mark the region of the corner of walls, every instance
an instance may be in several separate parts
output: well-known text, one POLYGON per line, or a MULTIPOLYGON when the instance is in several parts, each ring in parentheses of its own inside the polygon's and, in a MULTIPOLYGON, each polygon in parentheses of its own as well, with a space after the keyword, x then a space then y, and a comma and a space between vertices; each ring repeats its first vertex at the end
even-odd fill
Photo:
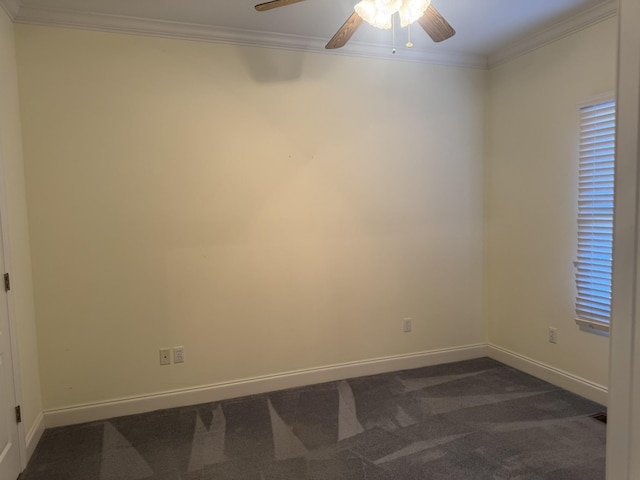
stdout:
POLYGON ((18 13, 20 6, 20 0, 0 0, 0 9, 4 10, 7 15, 11 21, 14 21, 18 13))
POLYGON ((489 219, 490 211, 489 206, 490 176, 490 130, 489 128, 491 116, 490 71, 488 68, 485 72, 484 107, 483 128, 482 169, 482 177, 483 191, 482 200, 483 204, 482 215, 483 246, 482 247, 482 317, 483 339, 486 344, 489 344, 489 327, 488 323, 489 313, 488 295, 487 288, 489 260, 489 254, 488 250, 490 237, 489 236, 489 219))

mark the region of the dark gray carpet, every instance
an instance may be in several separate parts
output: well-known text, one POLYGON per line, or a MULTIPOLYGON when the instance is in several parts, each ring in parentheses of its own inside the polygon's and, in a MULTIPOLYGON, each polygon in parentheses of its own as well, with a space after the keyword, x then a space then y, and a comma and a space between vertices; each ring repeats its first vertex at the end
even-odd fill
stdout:
POLYGON ((378 480, 539 479, 588 480, 605 479, 605 424, 588 416, 603 410, 601 406, 492 360, 482 359, 353 379, 278 392, 67 427, 46 430, 29 465, 19 480, 290 480, 378 480))

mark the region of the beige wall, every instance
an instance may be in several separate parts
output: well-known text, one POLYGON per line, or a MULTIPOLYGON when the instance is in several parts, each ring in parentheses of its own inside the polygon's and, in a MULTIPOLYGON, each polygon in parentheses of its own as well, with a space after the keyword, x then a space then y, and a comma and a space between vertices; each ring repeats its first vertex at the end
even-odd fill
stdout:
POLYGON ((574 261, 576 256, 577 170, 579 119, 578 103, 615 89, 617 24, 615 19, 611 19, 491 70, 488 107, 489 113, 486 180, 487 235, 486 306, 489 342, 601 385, 607 385, 608 355, 608 338, 581 331, 574 322, 574 261), (549 326, 557 327, 559 336, 558 345, 548 344, 547 331, 549 326))
POLYGON ((48 409, 339 363, 484 342, 482 315, 483 128, 485 71, 30 26, 17 26, 18 59, 44 405, 48 409), (158 348, 185 345, 186 364, 159 367, 158 348), (402 334, 402 318, 413 317, 414 333, 402 334))
POLYGON ((2 166, 4 193, 7 208, 6 215, 9 239, 7 249, 10 253, 9 263, 12 279, 12 286, 14 322, 16 326, 20 361, 21 390, 23 419, 26 433, 30 433, 42 411, 33 294, 30 246, 22 151, 22 144, 13 23, 0 7, 0 159, 2 166))
POLYGON ((25 155, 44 403, 50 409, 341 363, 470 344, 485 341, 602 385, 607 385, 608 339, 580 331, 573 321, 578 103, 615 87, 615 20, 609 20, 489 71, 473 70, 29 26, 16 26, 25 155), (187 361, 184 365, 158 366, 158 348, 185 345, 187 361), (414 333, 405 335, 400 326, 404 317, 414 318, 414 333), (559 344, 547 342, 547 327, 559 328, 559 344), (488 132, 483 166, 483 128, 488 132))

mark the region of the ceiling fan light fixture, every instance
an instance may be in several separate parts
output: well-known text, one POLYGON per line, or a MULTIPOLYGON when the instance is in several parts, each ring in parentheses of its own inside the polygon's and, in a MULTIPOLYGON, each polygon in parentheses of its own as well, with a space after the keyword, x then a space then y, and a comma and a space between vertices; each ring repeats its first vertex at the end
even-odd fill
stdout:
MULTIPOLYGON (((431 0, 362 0, 355 6, 354 11, 326 45, 325 49, 335 49, 344 47, 364 21, 379 28, 388 29, 394 27, 393 14, 398 13, 401 17, 401 23, 403 27, 409 25, 417 20, 421 27, 431 38, 435 42, 441 42, 450 38, 456 33, 453 28, 431 3, 431 0)), ((301 2, 305 0, 269 0, 254 7, 259 11, 264 11, 301 2)), ((412 46, 409 32, 407 47, 412 46)))
POLYGON ((376 28, 385 29, 390 29, 392 26, 392 16, 396 13, 400 14, 401 26, 404 27, 416 21, 423 16, 430 4, 432 0, 361 0, 354 8, 357 14, 365 21, 376 28))
POLYGON ((403 0, 402 4, 398 12, 400 17, 401 25, 403 28, 413 23, 423 16, 430 4, 432 0, 403 0))
POLYGON ((379 0, 362 0, 357 4, 355 5, 354 9, 359 16, 365 21, 376 28, 385 29, 390 29, 392 26, 392 18, 393 12, 387 7, 383 1, 379 0))

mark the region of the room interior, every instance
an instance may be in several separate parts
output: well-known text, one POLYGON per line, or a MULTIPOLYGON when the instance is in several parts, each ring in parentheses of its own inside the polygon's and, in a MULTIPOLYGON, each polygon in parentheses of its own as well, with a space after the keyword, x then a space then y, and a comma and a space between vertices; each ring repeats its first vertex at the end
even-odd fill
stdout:
POLYGON ((594 2, 570 16, 481 57, 448 53, 456 61, 404 52, 397 56, 365 54, 357 41, 353 52, 331 55, 320 51, 190 38, 95 25, 71 25, 34 2, 0 2, 2 113, 0 132, 6 214, 2 226, 13 282, 9 308, 15 331, 26 456, 33 452, 44 428, 363 375, 489 356, 602 404, 607 404, 609 337, 581 330, 573 321, 578 104, 615 92, 618 27, 616 2, 594 2), (186 362, 159 366, 159 349, 183 346, 186 362), (548 327, 558 328, 558 344, 548 342, 548 327), (411 332, 404 332, 405 319, 411 319, 411 332))

